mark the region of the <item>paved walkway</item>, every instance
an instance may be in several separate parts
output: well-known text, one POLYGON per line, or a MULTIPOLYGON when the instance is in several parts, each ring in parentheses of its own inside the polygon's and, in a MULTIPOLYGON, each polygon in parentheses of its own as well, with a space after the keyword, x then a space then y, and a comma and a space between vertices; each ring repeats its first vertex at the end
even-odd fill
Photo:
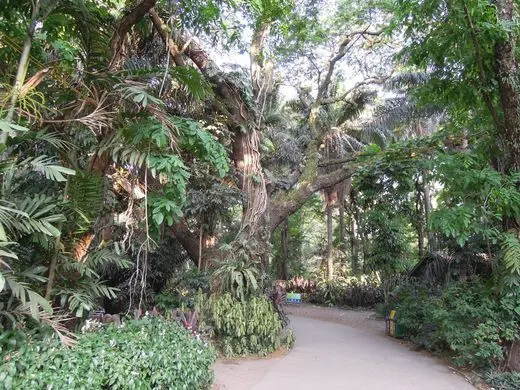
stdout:
POLYGON ((397 340, 385 336, 382 329, 379 333, 354 328, 341 324, 322 321, 315 319, 291 316, 291 325, 296 335, 296 344, 293 350, 283 356, 265 359, 219 361, 215 366, 216 382, 215 389, 236 390, 329 390, 333 389, 392 390, 468 390, 475 389, 462 377, 453 373, 446 365, 425 353, 412 351, 397 340))

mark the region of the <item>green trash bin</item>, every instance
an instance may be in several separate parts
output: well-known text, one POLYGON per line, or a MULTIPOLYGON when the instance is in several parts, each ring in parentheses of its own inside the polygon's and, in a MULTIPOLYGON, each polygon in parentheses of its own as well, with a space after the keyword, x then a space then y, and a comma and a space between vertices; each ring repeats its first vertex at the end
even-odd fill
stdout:
POLYGON ((397 312, 394 308, 386 317, 386 332, 389 336, 397 338, 403 338, 405 334, 403 327, 399 324, 397 312))

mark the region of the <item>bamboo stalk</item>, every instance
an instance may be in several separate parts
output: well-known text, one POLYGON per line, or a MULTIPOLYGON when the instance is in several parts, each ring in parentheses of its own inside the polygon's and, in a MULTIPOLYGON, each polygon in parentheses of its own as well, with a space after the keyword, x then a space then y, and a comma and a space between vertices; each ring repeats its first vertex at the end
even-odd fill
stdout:
MULTIPOLYGON (((40 11, 41 4, 40 0, 35 0, 34 3, 31 19, 31 23, 28 29, 27 35, 24 41, 22 52, 19 62, 16 75, 11 97, 9 110, 5 120, 9 123, 13 123, 16 104, 25 80, 29 63, 30 52, 35 28, 40 11)), ((0 144, 6 144, 8 133, 4 131, 0 131, 0 144)))

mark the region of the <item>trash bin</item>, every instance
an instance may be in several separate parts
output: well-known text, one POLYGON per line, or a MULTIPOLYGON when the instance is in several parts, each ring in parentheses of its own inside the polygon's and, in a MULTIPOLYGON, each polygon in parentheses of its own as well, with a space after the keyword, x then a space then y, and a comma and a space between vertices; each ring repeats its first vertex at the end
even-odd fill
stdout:
POLYGON ((401 325, 399 324, 398 319, 397 311, 395 310, 391 310, 389 314, 389 315, 386 316, 386 332, 389 336, 397 338, 401 338, 404 337, 404 333, 401 325))

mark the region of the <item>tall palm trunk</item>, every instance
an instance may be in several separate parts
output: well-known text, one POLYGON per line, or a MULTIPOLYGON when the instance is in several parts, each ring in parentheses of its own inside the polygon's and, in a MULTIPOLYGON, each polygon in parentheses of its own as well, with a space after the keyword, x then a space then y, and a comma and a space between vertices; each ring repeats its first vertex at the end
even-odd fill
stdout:
POLYGON ((327 203, 326 209, 327 227, 327 245, 326 249, 327 271, 327 277, 330 281, 333 277, 333 245, 333 208, 329 201, 327 203))

